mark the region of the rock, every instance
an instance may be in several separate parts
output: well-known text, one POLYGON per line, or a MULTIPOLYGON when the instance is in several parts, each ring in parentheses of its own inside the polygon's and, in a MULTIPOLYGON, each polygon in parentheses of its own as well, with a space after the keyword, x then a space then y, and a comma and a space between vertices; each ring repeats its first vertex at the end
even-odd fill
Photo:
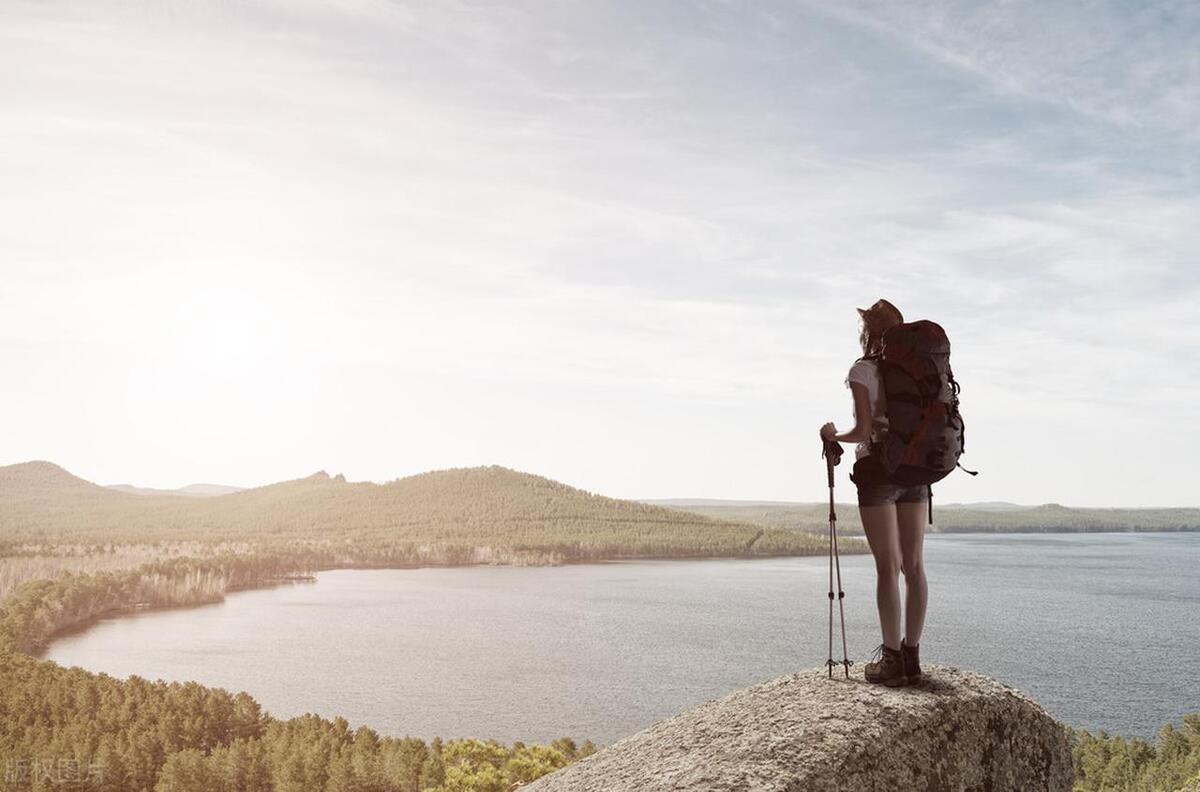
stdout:
POLYGON ((921 685, 893 689, 864 682, 861 666, 852 667, 849 681, 836 675, 831 681, 824 666, 772 680, 703 704, 655 724, 526 787, 529 792, 652 792, 656 790, 719 792, 918 790, 922 792, 1028 792, 1070 792, 1074 778, 1068 728, 1055 721, 1041 706, 1017 690, 981 675, 944 666, 925 665, 926 679, 921 685))

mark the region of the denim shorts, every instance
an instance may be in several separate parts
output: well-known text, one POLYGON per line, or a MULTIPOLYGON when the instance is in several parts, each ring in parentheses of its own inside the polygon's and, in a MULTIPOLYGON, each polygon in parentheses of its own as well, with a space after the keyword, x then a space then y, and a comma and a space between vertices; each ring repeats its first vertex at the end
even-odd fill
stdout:
POLYGON ((851 472, 852 481, 857 485, 858 506, 874 506, 898 503, 918 503, 928 500, 929 490, 927 485, 904 487, 889 482, 885 473, 876 457, 868 455, 856 461, 851 472))

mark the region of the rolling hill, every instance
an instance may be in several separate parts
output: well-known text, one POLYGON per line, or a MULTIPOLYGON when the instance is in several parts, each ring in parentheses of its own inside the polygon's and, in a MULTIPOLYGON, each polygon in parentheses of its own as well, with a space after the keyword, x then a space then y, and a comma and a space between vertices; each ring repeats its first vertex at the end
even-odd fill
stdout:
POLYGON ((594 494, 543 477, 496 466, 435 471, 380 484, 348 481, 322 472, 300 479, 205 498, 184 498, 171 494, 134 494, 92 484, 49 462, 31 462, 0 468, 0 542, 49 544, 136 544, 182 542, 247 543, 257 548, 301 547, 335 552, 338 562, 391 564, 508 562, 537 563, 619 558, 787 555, 825 552, 824 543, 810 535, 594 494))

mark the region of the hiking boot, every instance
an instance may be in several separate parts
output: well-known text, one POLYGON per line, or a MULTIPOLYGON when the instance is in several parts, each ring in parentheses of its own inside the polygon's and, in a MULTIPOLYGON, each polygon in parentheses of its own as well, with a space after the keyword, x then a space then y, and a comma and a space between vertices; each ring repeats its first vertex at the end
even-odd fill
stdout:
POLYGON ((906 685, 908 681, 901 651, 892 649, 883 644, 876 648, 874 656, 880 656, 879 661, 868 662, 865 666, 864 673, 865 679, 869 682, 894 687, 906 685))
POLYGON ((907 684, 912 685, 919 684, 923 679, 922 673, 919 662, 919 645, 908 646, 902 638, 901 648, 901 652, 905 673, 907 677, 907 684))

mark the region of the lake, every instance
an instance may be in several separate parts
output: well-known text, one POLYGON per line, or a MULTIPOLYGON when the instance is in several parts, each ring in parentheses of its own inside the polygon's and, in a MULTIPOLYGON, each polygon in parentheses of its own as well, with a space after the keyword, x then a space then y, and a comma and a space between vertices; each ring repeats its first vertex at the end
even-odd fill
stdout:
MULTIPOLYGON (((314 582, 232 593, 220 604, 115 617, 52 643, 47 659, 113 675, 185 680, 249 692, 277 718, 312 712, 397 735, 487 738, 543 742, 564 735, 606 744, 694 704, 754 683, 826 662, 828 634, 828 559, 814 557, 758 560, 650 561, 535 568, 491 567, 326 571, 314 582)), ((1200 709, 1200 533, 932 535, 925 541, 930 600, 921 660, 973 669, 1028 692, 1060 720, 1075 726, 1150 738, 1160 725, 1200 709)), ((879 643, 872 559, 864 555, 841 557, 850 658, 861 666, 879 643)))

